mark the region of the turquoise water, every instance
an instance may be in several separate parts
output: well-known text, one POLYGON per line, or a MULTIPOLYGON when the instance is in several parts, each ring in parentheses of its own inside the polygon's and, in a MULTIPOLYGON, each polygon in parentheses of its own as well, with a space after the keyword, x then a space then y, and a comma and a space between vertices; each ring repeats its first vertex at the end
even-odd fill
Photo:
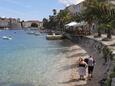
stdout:
MULTIPOLYGON (((39 35, 41 36, 30 35, 25 32, 26 31, 18 30, 8 30, 4 31, 1 31, 0 33, 0 37, 5 36, 3 35, 8 35, 12 36, 13 39, 11 40, 2 40, 4 39, 0 38, 0 86, 51 86, 45 83, 48 83, 48 78, 50 77, 54 78, 50 75, 52 75, 50 71, 52 70, 56 70, 53 68, 53 64, 54 65, 58 59, 63 58, 63 54, 70 45, 71 47, 71 43, 68 41, 67 40, 63 41, 64 40, 50 41, 46 40, 45 36, 47 35, 43 34, 39 35)), ((54 73, 53 71, 52 73, 54 73)))

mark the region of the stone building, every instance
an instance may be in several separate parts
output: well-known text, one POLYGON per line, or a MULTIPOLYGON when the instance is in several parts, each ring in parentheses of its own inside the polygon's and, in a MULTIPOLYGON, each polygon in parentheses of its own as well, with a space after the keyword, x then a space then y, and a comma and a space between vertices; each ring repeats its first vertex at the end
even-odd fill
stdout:
POLYGON ((79 13, 84 9, 83 2, 86 0, 82 0, 80 1, 79 1, 75 4, 71 5, 67 7, 66 6, 66 10, 67 10, 73 15, 77 14, 75 13, 79 13))
POLYGON ((19 20, 14 18, 0 18, 0 29, 7 29, 5 28, 14 29, 20 29, 21 28, 21 24, 19 20))
POLYGON ((23 26, 24 28, 28 28, 32 26, 33 22, 35 24, 37 24, 38 28, 42 28, 43 24, 43 22, 35 20, 31 20, 29 21, 25 21, 23 22, 23 26))

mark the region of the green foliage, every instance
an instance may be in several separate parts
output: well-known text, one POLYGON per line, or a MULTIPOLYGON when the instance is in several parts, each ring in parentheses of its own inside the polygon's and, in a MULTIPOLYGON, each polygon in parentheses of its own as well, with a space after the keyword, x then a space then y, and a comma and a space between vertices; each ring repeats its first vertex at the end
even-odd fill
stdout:
POLYGON ((110 78, 115 78, 115 72, 113 72, 110 74, 110 78))
POLYGON ((49 15, 49 19, 44 18, 43 21, 43 27, 47 29, 50 29, 55 30, 56 28, 57 20, 56 19, 56 15, 57 13, 55 9, 53 9, 53 15, 49 15))
POLYGON ((107 59, 111 59, 112 61, 113 57, 112 52, 106 45, 103 49, 103 57, 105 60, 106 63, 107 61, 107 59))
POLYGON ((98 31, 99 29, 103 30, 104 28, 107 29, 107 38, 111 39, 112 38, 111 35, 111 31, 114 27, 115 29, 115 20, 114 22, 115 18, 115 7, 114 9, 113 5, 110 4, 103 0, 86 0, 86 5, 85 3, 86 7, 86 8, 83 14, 84 16, 84 20, 88 22, 90 24, 92 24, 92 22, 97 22, 97 23, 99 26, 98 31))
POLYGON ((105 85, 103 86, 111 86, 111 79, 107 79, 105 82, 105 85))
POLYGON ((60 30, 63 30, 65 24, 66 24, 72 21, 74 18, 69 12, 68 10, 59 10, 61 11, 57 14, 56 19, 57 20, 56 24, 59 29, 60 27, 60 30))
POLYGON ((115 72, 115 65, 113 68, 113 72, 115 72))
POLYGON ((49 27, 49 23, 47 19, 45 17, 43 20, 43 27, 46 29, 50 28, 49 27))
POLYGON ((57 13, 56 9, 53 9, 53 15, 56 15, 57 13))
POLYGON ((106 29, 106 25, 105 24, 101 24, 97 26, 97 30, 105 30, 106 29))

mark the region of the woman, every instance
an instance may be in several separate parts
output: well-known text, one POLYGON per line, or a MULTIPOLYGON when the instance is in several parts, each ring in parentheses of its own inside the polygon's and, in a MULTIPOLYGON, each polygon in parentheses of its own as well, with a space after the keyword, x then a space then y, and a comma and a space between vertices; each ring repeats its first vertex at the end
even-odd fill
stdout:
POLYGON ((86 73, 87 63, 83 60, 85 59, 81 58, 79 60, 79 65, 78 63, 79 67, 79 70, 80 80, 85 80, 84 75, 85 77, 86 73))

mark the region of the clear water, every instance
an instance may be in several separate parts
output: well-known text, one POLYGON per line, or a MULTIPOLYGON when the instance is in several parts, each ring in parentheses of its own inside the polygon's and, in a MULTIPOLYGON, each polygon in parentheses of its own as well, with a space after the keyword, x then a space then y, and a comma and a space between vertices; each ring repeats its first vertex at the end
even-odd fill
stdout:
POLYGON ((46 34, 41 34, 40 36, 30 35, 25 32, 26 31, 18 30, 7 30, 5 31, 1 31, 0 34, 0 86, 49 86, 51 85, 46 84, 50 78, 48 77, 53 78, 52 74, 51 70, 55 70, 53 66, 59 58, 63 58, 63 51, 64 51, 71 46, 71 43, 68 41, 59 40, 55 41, 50 41, 46 40, 45 35, 46 34), (11 36, 14 38, 11 40, 3 40, 1 37, 5 35, 11 36))

